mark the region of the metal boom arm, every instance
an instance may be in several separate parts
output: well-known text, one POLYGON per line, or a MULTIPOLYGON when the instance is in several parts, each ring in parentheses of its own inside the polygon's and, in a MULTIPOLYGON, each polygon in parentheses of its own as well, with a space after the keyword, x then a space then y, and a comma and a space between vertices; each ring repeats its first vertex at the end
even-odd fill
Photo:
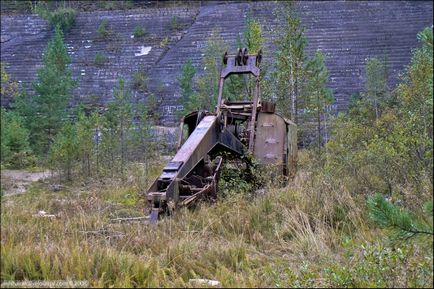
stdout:
POLYGON ((191 202, 193 197, 198 199, 202 195, 216 193, 216 185, 221 162, 221 158, 217 158, 217 163, 213 166, 207 163, 207 156, 215 147, 219 146, 224 150, 228 150, 240 155, 244 153, 244 146, 234 135, 225 128, 222 129, 217 115, 206 115, 200 122, 170 162, 165 167, 161 175, 153 184, 149 190, 147 196, 148 202, 152 204, 151 215, 151 221, 155 223, 159 214, 173 210, 177 204, 182 205, 182 201, 187 204, 191 202))

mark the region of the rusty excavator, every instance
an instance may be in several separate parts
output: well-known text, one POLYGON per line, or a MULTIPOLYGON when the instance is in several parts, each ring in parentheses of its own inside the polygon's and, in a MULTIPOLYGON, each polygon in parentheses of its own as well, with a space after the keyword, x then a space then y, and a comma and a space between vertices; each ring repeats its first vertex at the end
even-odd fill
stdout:
POLYGON ((236 54, 230 55, 226 52, 223 57, 223 66, 220 75, 217 106, 215 112, 199 111, 191 112, 182 119, 180 126, 181 131, 178 144, 178 150, 173 158, 164 168, 160 176, 155 180, 146 193, 146 199, 148 203, 150 223, 154 223, 163 215, 169 215, 177 208, 190 205, 201 199, 217 199, 218 184, 223 158, 220 154, 225 151, 239 157, 249 154, 254 156, 256 162, 261 165, 275 165, 283 176, 293 176, 296 168, 297 146, 297 128, 294 123, 275 113, 275 104, 271 102, 261 101, 259 82, 260 70, 259 65, 262 58, 261 50, 256 54, 248 54, 247 49, 243 48, 238 50, 236 54), (224 82, 231 74, 252 74, 256 80, 253 101, 233 101, 225 100, 223 94, 224 82))

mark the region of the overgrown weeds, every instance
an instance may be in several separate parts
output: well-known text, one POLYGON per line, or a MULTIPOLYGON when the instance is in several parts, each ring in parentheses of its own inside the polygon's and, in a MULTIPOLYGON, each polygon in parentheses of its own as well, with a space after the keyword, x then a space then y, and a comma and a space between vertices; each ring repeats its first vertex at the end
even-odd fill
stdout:
POLYGON ((266 188, 266 194, 253 198, 241 193, 222 198, 215 204, 202 203, 194 210, 184 209, 152 226, 141 223, 112 223, 111 218, 143 215, 143 201, 140 197, 152 179, 158 175, 159 167, 147 172, 135 165, 128 170, 136 172, 125 182, 108 182, 84 186, 72 185, 60 192, 51 192, 43 182, 34 186, 27 194, 2 199, 1 226, 1 280, 86 280, 92 286, 188 287, 190 278, 218 279, 224 287, 355 286, 412 286, 429 287, 432 282, 432 254, 428 244, 415 242, 395 248, 387 247, 382 232, 372 227, 367 220, 363 202, 345 190, 326 182, 322 177, 300 172, 294 181, 284 188, 266 188), (33 217, 40 210, 57 215, 55 219, 33 217), (316 190, 321 182, 321 191, 316 190))

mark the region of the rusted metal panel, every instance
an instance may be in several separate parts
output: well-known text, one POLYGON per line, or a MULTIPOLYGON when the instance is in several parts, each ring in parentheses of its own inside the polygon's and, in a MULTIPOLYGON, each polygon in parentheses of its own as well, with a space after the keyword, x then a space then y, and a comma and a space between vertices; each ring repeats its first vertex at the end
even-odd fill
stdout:
POLYGON ((261 106, 261 112, 263 112, 274 113, 275 111, 275 103, 274 103, 267 101, 262 101, 261 106))
POLYGON ((222 78, 226 78, 231 74, 239 74, 250 73, 258 77, 260 72, 258 65, 260 64, 262 58, 260 50, 257 55, 253 54, 248 54, 246 49, 242 50, 240 49, 236 55, 228 55, 226 52, 223 59, 225 66, 222 70, 221 75, 222 78))
POLYGON ((275 164, 282 163, 285 151, 286 135, 286 124, 283 118, 275 114, 260 112, 258 115, 256 129, 255 147, 254 154, 257 160, 261 164, 275 164))

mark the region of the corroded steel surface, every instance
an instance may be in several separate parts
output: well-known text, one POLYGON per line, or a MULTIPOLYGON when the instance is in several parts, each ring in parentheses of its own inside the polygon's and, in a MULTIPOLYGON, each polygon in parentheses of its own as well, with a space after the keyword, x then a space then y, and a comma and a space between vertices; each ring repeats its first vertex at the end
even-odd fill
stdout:
POLYGON ((286 138, 286 124, 283 118, 275 114, 259 112, 256 129, 256 134, 254 155, 258 162, 262 164, 268 164, 283 163, 284 159, 286 138))
POLYGON ((277 173, 287 175, 289 171, 293 172, 293 167, 296 157, 291 153, 296 152, 296 126, 275 113, 275 104, 268 102, 261 102, 259 94, 259 82, 261 55, 261 51, 256 55, 248 54, 246 48, 238 50, 237 54, 233 55, 225 54, 223 58, 224 65, 220 74, 218 101, 215 113, 200 111, 190 113, 184 117, 180 126, 181 132, 178 146, 179 150, 147 192, 147 200, 151 206, 150 213, 150 222, 156 222, 159 216, 164 213, 169 214, 179 206, 187 206, 198 200, 205 198, 215 199, 217 195, 217 187, 223 158, 218 154, 224 151, 229 151, 240 157, 249 152, 255 156, 259 164, 277 164, 280 169, 277 173), (251 73, 256 79, 255 91, 252 101, 228 101, 223 98, 223 91, 225 79, 232 74, 246 74, 251 73), (187 131, 189 136, 183 137, 187 131))

